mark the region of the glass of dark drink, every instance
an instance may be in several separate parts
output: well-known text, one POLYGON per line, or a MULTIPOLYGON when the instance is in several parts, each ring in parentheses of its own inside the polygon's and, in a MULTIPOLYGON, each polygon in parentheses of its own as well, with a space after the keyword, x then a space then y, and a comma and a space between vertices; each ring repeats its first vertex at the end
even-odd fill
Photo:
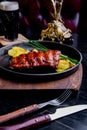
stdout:
POLYGON ((9 41, 13 41, 17 39, 18 37, 18 32, 19 18, 19 6, 18 2, 14 1, 4 1, 0 2, 0 13, 1 21, 3 25, 4 29, 5 40, 9 41))

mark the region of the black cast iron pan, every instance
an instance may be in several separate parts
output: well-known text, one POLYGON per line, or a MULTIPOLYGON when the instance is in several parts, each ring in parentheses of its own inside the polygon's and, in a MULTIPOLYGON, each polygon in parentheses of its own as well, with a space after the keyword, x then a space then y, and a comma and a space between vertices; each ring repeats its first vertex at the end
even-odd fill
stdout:
POLYGON ((17 70, 9 68, 9 62, 10 56, 8 56, 8 50, 12 48, 14 46, 19 46, 24 48, 28 50, 32 50, 34 48, 31 46, 27 43, 20 43, 11 45, 7 45, 7 46, 1 48, 0 51, 0 69, 2 73, 0 75, 4 75, 4 77, 6 76, 10 78, 10 79, 14 78, 18 80, 28 80, 29 82, 33 81, 31 82, 38 82, 54 80, 63 78, 70 75, 75 72, 78 68, 82 60, 82 56, 80 52, 76 49, 68 45, 62 44, 57 43, 59 42, 43 41, 37 41, 40 43, 47 47, 47 48, 55 50, 61 50, 62 54, 66 55, 74 59, 78 60, 78 64, 77 64, 73 67, 63 72, 58 73, 58 72, 54 71, 56 70, 49 67, 45 67, 41 68, 43 67, 38 68, 22 70, 17 70))

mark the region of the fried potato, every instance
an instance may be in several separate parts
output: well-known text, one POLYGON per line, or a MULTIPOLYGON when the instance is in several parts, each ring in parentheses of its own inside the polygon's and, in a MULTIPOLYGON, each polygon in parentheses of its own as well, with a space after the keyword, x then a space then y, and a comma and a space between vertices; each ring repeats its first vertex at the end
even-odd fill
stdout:
POLYGON ((16 57, 22 54, 25 54, 29 52, 29 51, 24 49, 24 48, 16 46, 15 46, 9 50, 8 53, 9 56, 16 57))
POLYGON ((66 59, 60 59, 56 70, 58 72, 62 72, 74 66, 76 64, 74 64, 70 61, 66 59))

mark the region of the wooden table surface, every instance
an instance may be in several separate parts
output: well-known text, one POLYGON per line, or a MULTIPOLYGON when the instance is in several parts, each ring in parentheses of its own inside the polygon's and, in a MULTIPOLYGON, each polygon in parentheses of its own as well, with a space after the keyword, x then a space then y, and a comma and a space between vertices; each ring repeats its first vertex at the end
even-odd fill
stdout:
MULTIPOLYGON (((4 78, 7 76, 2 77, 2 72, 0 72, 0 89, 8 89, 15 90, 13 89, 20 90, 25 89, 26 91, 26 89, 30 90, 35 89, 64 89, 68 88, 73 89, 77 89, 77 91, 80 87, 82 80, 82 76, 83 72, 82 68, 82 64, 81 64, 76 72, 69 76, 65 78, 58 80, 46 82, 34 83, 32 83, 24 81, 25 82, 17 81, 16 81, 14 76, 14 80, 9 79, 11 78, 6 79, 8 78, 4 78)), ((13 43, 17 42, 17 43, 21 41, 26 41, 26 43, 28 39, 23 36, 24 35, 19 34, 19 36, 18 40, 13 43)), ((2 37, 1 35, 0 40, 1 38, 0 43, 3 45, 1 46, 5 45, 8 45, 9 43, 4 41, 3 39, 3 35, 2 37)), ((10 44, 12 44, 11 42, 10 44)))
MULTIPOLYGON (((37 83, 23 82, 19 81, 19 82, 15 80, 7 79, 0 77, 0 89, 10 89, 15 90, 15 89, 19 90, 22 89, 20 90, 25 89, 29 89, 27 90, 31 89, 29 90, 34 89, 69 89, 67 88, 79 90, 82 80, 82 75, 83 75, 82 71, 83 72, 82 68, 82 64, 81 63, 77 71, 72 74, 69 76, 65 78, 58 80, 46 82, 37 83)), ((15 77, 13 78, 15 79, 15 77)))

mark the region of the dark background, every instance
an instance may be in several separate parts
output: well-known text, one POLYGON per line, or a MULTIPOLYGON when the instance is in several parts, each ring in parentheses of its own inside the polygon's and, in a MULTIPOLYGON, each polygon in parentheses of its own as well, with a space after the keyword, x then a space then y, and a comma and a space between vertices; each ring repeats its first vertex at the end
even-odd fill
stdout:
MULTIPOLYGON (((57 90, 19 90, 15 91, 9 90, 0 90, 0 115, 10 112, 17 109, 34 103, 38 103, 52 99, 60 95, 60 92, 57 90)), ((87 13, 86 0, 81 0, 80 18, 79 25, 79 29, 78 33, 73 35, 74 41, 73 46, 79 50, 82 54, 83 58, 82 62, 83 70, 83 74, 82 83, 79 91, 74 91, 70 98, 63 104, 65 106, 77 104, 87 104, 87 31, 87 13)), ((46 125, 41 126, 37 128, 34 129, 37 130, 58 130, 87 130, 87 110, 85 110, 76 114, 70 115, 70 116, 59 119, 51 123, 47 123, 46 125)), ((3 124, 0 126, 5 125, 17 123, 24 120, 29 119, 30 116, 33 116, 31 115, 27 115, 23 117, 16 120, 11 121, 3 124)), ((41 115, 44 113, 51 113, 56 109, 52 107, 48 108, 47 106, 46 108, 36 113, 33 114, 36 115, 41 115)), ((3 34, 2 27, 1 25, 0 27, 0 32, 1 36, 3 34)))

